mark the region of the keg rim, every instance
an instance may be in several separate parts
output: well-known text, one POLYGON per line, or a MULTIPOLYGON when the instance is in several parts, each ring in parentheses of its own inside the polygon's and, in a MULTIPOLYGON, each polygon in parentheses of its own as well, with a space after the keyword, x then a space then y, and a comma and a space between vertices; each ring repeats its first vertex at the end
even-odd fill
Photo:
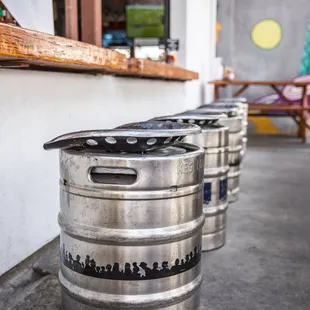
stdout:
POLYGON ((128 133, 132 132, 132 134, 141 137, 166 137, 183 136, 195 134, 199 134, 202 130, 194 124, 177 124, 177 126, 174 122, 155 120, 149 120, 151 121, 129 123, 117 127, 112 131, 116 131, 122 135, 128 136, 128 133), (125 131, 122 134, 121 131, 125 131))
POLYGON ((201 114, 199 110, 189 110, 182 113, 171 115, 164 116, 155 118, 155 120, 166 121, 171 121, 176 122, 180 124, 195 124, 201 126, 210 125, 216 123, 218 120, 227 118, 227 115, 224 113, 217 113, 219 112, 214 113, 210 112, 211 113, 202 113, 201 114))
POLYGON ((216 102, 226 102, 233 103, 238 102, 243 103, 247 103, 247 98, 245 97, 227 97, 225 98, 220 98, 214 101, 214 102, 218 103, 216 102))
MULTIPOLYGON (((210 104, 209 103, 209 106, 214 107, 226 108, 230 109, 231 108, 235 108, 244 110, 245 109, 243 108, 247 106, 243 103, 239 102, 224 102, 218 101, 220 102, 214 102, 210 104)), ((204 105, 204 107, 207 107, 208 105, 204 105)))
POLYGON ((229 117, 233 117, 238 115, 239 113, 239 109, 236 107, 227 107, 212 105, 205 105, 198 108, 198 110, 201 110, 201 113, 208 113, 217 112, 226 114, 229 117))
POLYGON ((89 130, 73 132, 61 135, 45 143, 43 146, 45 150, 54 149, 94 149, 106 151, 114 151, 118 152, 123 151, 127 151, 133 153, 154 150, 172 145, 180 140, 187 135, 198 134, 201 132, 201 128, 194 124, 181 124, 173 122, 163 121, 149 121, 147 122, 139 122, 126 124, 115 128, 116 129, 98 130, 89 130))

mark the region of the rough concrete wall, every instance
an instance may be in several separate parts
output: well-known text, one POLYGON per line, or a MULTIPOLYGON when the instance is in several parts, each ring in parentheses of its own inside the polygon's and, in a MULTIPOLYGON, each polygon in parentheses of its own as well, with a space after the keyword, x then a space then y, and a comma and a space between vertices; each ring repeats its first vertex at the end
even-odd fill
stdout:
MULTIPOLYGON (((235 68, 237 79, 244 79, 269 80, 276 79, 291 79, 298 75, 306 38, 307 26, 307 22, 310 15, 310 0, 270 0, 266 1, 248 0, 219 0, 218 15, 218 20, 222 26, 217 47, 217 54, 224 59, 225 63, 231 65, 235 68), (278 21, 282 27, 282 40, 276 48, 269 50, 264 50, 256 46, 252 41, 251 32, 256 23, 263 19, 273 19, 278 21)), ((246 94, 249 98, 253 98, 273 92, 271 89, 266 88, 252 87, 246 94)))

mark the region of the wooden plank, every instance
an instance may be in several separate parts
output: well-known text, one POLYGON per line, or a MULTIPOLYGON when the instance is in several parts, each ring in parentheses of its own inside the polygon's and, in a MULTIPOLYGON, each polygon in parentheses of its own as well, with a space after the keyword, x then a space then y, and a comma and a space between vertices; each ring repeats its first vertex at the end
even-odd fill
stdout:
POLYGON ((251 104, 250 102, 248 109, 249 107, 249 110, 253 110, 272 111, 305 111, 310 110, 310 106, 303 107, 299 105, 293 105, 275 104, 263 104, 255 103, 251 104))
POLYGON ((16 59, 22 59, 27 60, 32 64, 51 66, 56 66, 77 69, 84 69, 92 70, 96 69, 104 71, 127 71, 127 60, 125 55, 115 52, 111 50, 97 47, 96 46, 65 38, 59 37, 22 28, 0 23, 0 56, 16 59))
MULTIPOLYGON (((282 92, 283 91, 279 90, 277 86, 273 85, 271 85, 271 87, 279 96, 286 104, 290 105, 294 105, 294 103, 287 98, 282 92)), ((286 112, 292 117, 292 118, 298 126, 299 129, 300 127, 300 122, 297 118, 297 114, 293 112, 289 111, 286 112)))
MULTIPOLYGON (((301 117, 303 113, 307 113, 308 112, 305 112, 310 110, 310 106, 291 105, 275 104, 265 104, 253 103, 249 103, 249 112, 251 111, 282 111, 288 113, 287 117, 292 117, 293 119, 292 112, 292 111, 296 113, 300 112, 298 113, 301 117)), ((300 117, 300 121, 299 122, 296 118, 295 120, 297 124, 298 128, 298 134, 302 139, 303 143, 305 143, 306 139, 306 128, 310 130, 310 126, 306 123, 306 118, 304 118, 300 117)), ((260 116, 258 113, 257 115, 253 113, 251 114, 249 113, 249 116, 260 116)), ((303 88, 306 89, 307 87, 303 88)))
POLYGON ((273 80, 275 81, 269 80, 271 81, 264 80, 258 81, 260 80, 255 81, 247 80, 217 80, 213 81, 210 81, 209 84, 217 85, 219 86, 238 85, 251 86, 249 85, 265 86, 269 86, 274 85, 278 86, 293 85, 297 87, 302 87, 310 84, 309 82, 296 82, 292 80, 273 80))
POLYGON ((157 77, 155 76, 161 77, 164 79, 189 80, 199 79, 198 73, 186 70, 186 69, 163 63, 140 59, 132 58, 127 62, 129 63, 128 70, 129 74, 139 75, 146 77, 157 77))
POLYGON ((238 97, 250 86, 248 85, 243 85, 238 91, 233 94, 233 97, 238 97))
POLYGON ((219 88, 221 88, 217 85, 214 85, 214 101, 215 101, 219 99, 220 99, 220 95, 219 88))
POLYGON ((46 69, 66 71, 79 71, 93 73, 113 73, 113 74, 136 77, 144 77, 158 79, 178 80, 183 81, 198 79, 199 77, 198 73, 194 72, 178 67, 162 63, 145 60, 135 59, 127 60, 125 55, 114 51, 85 43, 34 31, 22 28, 0 23, 0 61, 8 62, 12 61, 37 67, 46 69))

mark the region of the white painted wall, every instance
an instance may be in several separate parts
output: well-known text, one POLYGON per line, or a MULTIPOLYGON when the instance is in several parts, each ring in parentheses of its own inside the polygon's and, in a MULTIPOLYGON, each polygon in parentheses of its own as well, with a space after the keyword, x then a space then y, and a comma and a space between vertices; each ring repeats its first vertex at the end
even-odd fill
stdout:
POLYGON ((53 4, 53 0, 1 0, 13 16, 17 21, 21 27, 30 29, 51 34, 54 34, 53 4))
MULTIPOLYGON (((0 70, 1 99, 0 104, 0 139, 1 143, 0 162, 0 206, 1 210, 0 225, 0 275, 14 266, 52 239, 58 234, 57 214, 59 209, 58 194, 58 155, 56 151, 44 152, 42 146, 44 142, 56 136, 67 132, 85 129, 112 128, 123 123, 148 119, 156 116, 175 113, 194 108, 205 101, 204 86, 210 78, 211 63, 213 58, 214 40, 215 31, 212 18, 216 13, 215 6, 216 0, 171 0, 171 37, 180 39, 180 50, 178 55, 179 65, 200 73, 200 80, 186 83, 123 78, 108 76, 93 76, 81 74, 57 73, 11 70, 0 70)), ((34 20, 33 25, 20 23, 25 27, 47 32, 40 23, 34 20)), ((21 1, 13 0, 6 0, 5 4, 12 9, 8 3, 14 4, 21 1)), ((47 4, 50 0, 35 0, 47 4)))
POLYGON ((206 85, 208 81, 212 80, 212 62, 215 57, 216 47, 215 41, 216 29, 216 8, 217 0, 171 0, 171 11, 170 16, 171 30, 171 38, 180 39, 180 48, 178 52, 178 65, 200 73, 200 79, 186 86, 187 98, 190 102, 194 102, 198 105, 208 102, 213 98, 213 91, 212 87, 206 85))
POLYGON ((156 116, 179 112, 196 107, 197 103, 188 104, 185 97, 186 83, 123 78, 108 76, 93 76, 81 74, 55 73, 28 71, 8 70, 1 69, 0 74, 1 95, 0 108, 0 139, 1 143, 0 160, 0 206, 1 210, 0 223, 0 274, 5 272, 55 237, 58 233, 57 214, 59 209, 58 194, 58 151, 45 152, 42 147, 43 143, 58 135, 72 131, 88 129, 112 128, 126 122, 146 120, 156 116))

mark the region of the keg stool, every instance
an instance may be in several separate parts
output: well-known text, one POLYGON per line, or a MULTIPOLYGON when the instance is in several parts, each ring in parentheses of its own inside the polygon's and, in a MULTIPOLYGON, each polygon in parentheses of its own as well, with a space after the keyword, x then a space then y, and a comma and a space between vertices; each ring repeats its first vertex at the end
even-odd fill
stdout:
POLYGON ((238 108, 230 106, 224 106, 206 105, 194 111, 199 111, 209 113, 225 113, 229 118, 219 120, 220 124, 229 128, 229 163, 230 169, 228 173, 228 194, 229 202, 235 202, 238 198, 240 190, 240 165, 242 161, 243 140, 243 116, 240 115, 240 111, 238 108))
POLYGON ((206 219, 203 229, 202 244, 202 251, 208 251, 217 249, 221 247, 225 244, 226 236, 226 226, 227 216, 226 216, 228 204, 227 195, 227 180, 229 167, 228 162, 228 128, 218 124, 219 119, 228 118, 224 113, 207 113, 201 114, 194 112, 188 111, 177 115, 160 117, 159 120, 166 120, 178 122, 183 124, 186 123, 196 124, 200 126, 202 131, 199 135, 193 135, 185 137, 185 141, 199 146, 204 148, 205 153, 204 176, 204 201, 203 208, 206 219))
POLYGON ((104 130, 77 132, 58 137, 43 145, 45 149, 60 149, 60 212, 58 220, 61 228, 61 269, 59 275, 62 291, 62 305, 64 310, 126 309, 137 310, 160 309, 168 310, 191 309, 199 309, 199 288, 202 282, 202 277, 200 268, 202 228, 205 220, 202 208, 202 198, 204 159, 204 151, 197 146, 179 141, 189 134, 197 134, 201 129, 196 125, 167 122, 145 122, 125 125, 112 130, 104 130))

